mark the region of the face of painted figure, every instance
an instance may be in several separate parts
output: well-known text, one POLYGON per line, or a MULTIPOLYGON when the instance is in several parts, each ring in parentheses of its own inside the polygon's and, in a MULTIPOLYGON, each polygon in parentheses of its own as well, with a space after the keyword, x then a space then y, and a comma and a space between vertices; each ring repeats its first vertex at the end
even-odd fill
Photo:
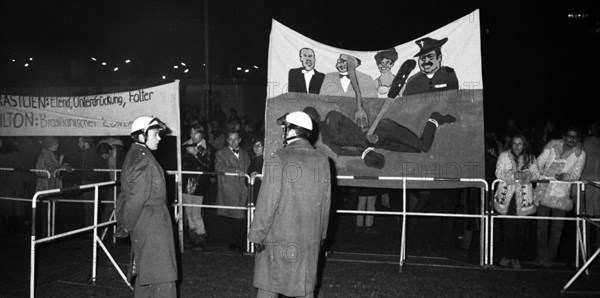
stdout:
POLYGON ((569 130, 565 136, 564 137, 565 145, 569 147, 570 148, 572 148, 576 146, 579 140, 579 136, 577 131, 569 130))
POLYGON ((523 139, 516 137, 514 137, 512 142, 511 145, 511 153, 515 156, 519 156, 523 153, 524 147, 524 143, 523 139))
POLYGON ((233 149, 238 149, 241 141, 241 139, 238 133, 236 132, 232 132, 228 134, 227 141, 228 145, 233 149))
POLYGON ((437 55, 435 51, 431 51, 421 56, 420 55, 418 61, 421 72, 425 74, 433 74, 441 67, 442 59, 442 55, 437 55))
MULTIPOLYGON (((158 146, 161 139, 160 135, 160 131, 157 129, 152 129, 147 131, 148 136, 145 144, 148 148, 149 149, 153 151, 158 149, 158 146)), ((139 137, 143 138, 143 135, 139 137)))
POLYGON ((377 65, 379 70, 382 74, 390 71, 394 64, 395 63, 391 60, 386 58, 383 58, 379 64, 377 65))
POLYGON ((340 55, 340 57, 337 61, 336 65, 336 69, 341 73, 347 72, 347 66, 348 68, 347 61, 347 60, 340 55))
POLYGON ((310 71, 314 69, 316 60, 315 57, 314 51, 311 49, 302 49, 300 52, 300 60, 305 70, 310 71))
POLYGON ((203 130, 200 129, 190 128, 190 137, 194 143, 198 144, 200 142, 204 139, 204 134, 203 130))

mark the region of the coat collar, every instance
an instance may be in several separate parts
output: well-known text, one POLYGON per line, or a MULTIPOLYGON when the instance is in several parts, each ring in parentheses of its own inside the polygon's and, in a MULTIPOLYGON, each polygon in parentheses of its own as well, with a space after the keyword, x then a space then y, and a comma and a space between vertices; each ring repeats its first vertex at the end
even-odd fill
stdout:
POLYGON ((301 138, 291 143, 286 147, 284 148, 313 148, 309 141, 301 138))

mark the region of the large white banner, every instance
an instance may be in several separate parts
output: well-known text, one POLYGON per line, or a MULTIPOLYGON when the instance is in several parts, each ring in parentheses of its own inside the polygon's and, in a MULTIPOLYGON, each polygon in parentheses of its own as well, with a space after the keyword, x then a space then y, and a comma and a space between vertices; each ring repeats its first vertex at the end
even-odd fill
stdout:
POLYGON ((0 94, 0 136, 84 136, 129 135, 131 122, 137 117, 144 115, 157 117, 167 124, 171 131, 171 135, 180 136, 179 87, 179 80, 175 82, 158 86, 110 94, 62 97, 28 96, 0 94))

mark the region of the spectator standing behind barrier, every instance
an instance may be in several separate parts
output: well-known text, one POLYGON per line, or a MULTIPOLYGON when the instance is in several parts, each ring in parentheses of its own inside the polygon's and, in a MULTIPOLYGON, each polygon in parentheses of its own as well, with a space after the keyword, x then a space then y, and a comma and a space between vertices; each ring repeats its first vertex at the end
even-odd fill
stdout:
MULTIPOLYGON (((18 148, 15 140, 8 138, 0 138, 0 167, 5 168, 12 168, 16 170, 12 171, 0 171, 0 196, 10 198, 24 198, 22 175, 23 164, 18 154, 18 148)), ((5 200, 0 199, 0 236, 16 234, 23 225, 25 218, 25 213, 26 203, 22 202, 5 200)))
MULTIPOLYGON (((587 156, 581 179, 587 181, 591 181, 600 182, 600 122, 592 122, 588 127, 588 132, 589 136, 585 139, 583 145, 587 156)), ((597 218, 600 216, 600 185, 597 184, 593 185, 587 185, 585 192, 585 214, 590 217, 597 218)), ((593 251, 600 246, 600 228, 592 226, 586 223, 588 225, 587 232, 588 253, 593 251)))
MULTIPOLYGON (((184 150, 182 157, 182 169, 185 171, 195 171, 210 172, 214 170, 215 155, 216 149, 205 140, 206 130, 202 123, 198 123, 189 129, 190 139, 183 143, 184 150)), ((183 175, 183 203, 201 205, 208 192, 210 185, 210 176, 206 175, 192 174, 188 175, 183 175)), ((189 238, 188 242, 192 247, 203 250, 206 247, 207 235, 202 215, 202 209, 199 207, 185 207, 185 214, 189 232, 189 238)))
POLYGON ((258 197, 258 193, 261 186, 261 178, 255 178, 257 175, 262 174, 262 170, 264 163, 264 142, 262 137, 255 136, 251 143, 252 145, 251 163, 248 169, 248 172, 251 178, 254 179, 253 192, 253 198, 255 204, 258 197))
MULTIPOLYGON (((111 137, 99 141, 99 145, 105 143, 110 145, 111 149, 107 158, 109 169, 121 169, 123 165, 125 154, 125 147, 122 140, 111 137)), ((110 175, 111 180, 114 181, 118 180, 119 175, 118 172, 111 172, 110 175)))
MULTIPOLYGON (((357 188, 358 200, 357 209, 355 210, 362 211, 376 211, 375 205, 376 201, 378 195, 383 195, 388 191, 386 189, 368 188, 357 188)), ((373 228, 374 219, 374 215, 360 215, 360 214, 356 216, 356 231, 360 233, 373 234, 378 233, 373 228)))
MULTIPOLYGON (((586 153, 579 142, 580 134, 578 128, 574 126, 569 126, 561 139, 553 140, 547 144, 537 160, 541 178, 556 181, 578 181, 582 172, 586 159, 586 153)), ((573 202, 570 198, 571 185, 564 183, 540 183, 536 188, 534 195, 534 201, 538 208, 538 216, 564 217, 566 213, 573 208, 573 202)), ((550 235, 548 235, 548 220, 539 219, 537 225, 537 257, 533 263, 547 267, 552 266, 552 261, 556 257, 561 238, 564 221, 560 220, 552 220, 550 235)))
MULTIPOLYGON (((99 158, 95 153, 93 140, 89 137, 78 137, 78 145, 81 150, 81 171, 80 175, 81 179, 81 185, 91 184, 99 182, 97 173, 93 170, 100 167, 100 162, 99 158)), ((90 226, 93 224, 94 214, 93 212, 94 208, 94 203, 83 203, 84 222, 84 226, 90 226)), ((93 202, 94 198, 94 188, 83 190, 83 198, 84 200, 93 202)), ((100 203, 98 209, 102 215, 103 205, 100 203)), ((103 189, 101 187, 99 194, 103 189)), ((101 222, 102 218, 98 220, 101 222)))
MULTIPOLYGON (((228 146, 217 151, 216 156, 215 170, 218 172, 236 173, 241 176, 218 176, 218 192, 216 204, 219 205, 241 207, 245 207, 248 199, 248 189, 246 183, 245 172, 248 168, 251 162, 250 154, 239 147, 241 139, 238 131, 230 131, 226 133, 228 146)), ((218 209, 217 214, 226 219, 224 230, 229 239, 229 247, 232 251, 243 252, 245 245, 245 227, 246 223, 245 218, 246 210, 222 209, 218 209)))
POLYGON ((132 276, 136 276, 135 280, 134 297, 176 297, 177 264, 171 217, 166 203, 167 199, 164 171, 151 152, 157 150, 161 138, 159 133, 167 127, 157 118, 146 116, 141 116, 132 121, 131 134, 135 141, 132 145, 126 156, 121 177, 121 192, 118 199, 116 212, 117 224, 116 236, 122 238, 130 234, 133 254, 132 276))
MULTIPOLYGON (((503 215, 512 215, 523 216, 530 215, 536 212, 536 206, 533 205, 533 190, 531 180, 539 179, 539 173, 535 158, 531 151, 530 146, 525 137, 521 134, 515 134, 509 139, 510 148, 499 155, 496 168, 496 177, 502 180, 499 184, 494 197, 494 207, 497 212, 503 215)), ((511 219, 507 218, 502 220, 503 231, 502 258, 499 265, 506 266, 510 265, 516 269, 521 269, 520 258, 522 253, 528 221, 521 219, 511 219)))
MULTIPOLYGON (((64 154, 57 158, 56 153, 58 149, 59 145, 58 141, 56 137, 45 137, 42 142, 42 149, 38 157, 36 165, 36 169, 49 171, 51 177, 48 177, 48 173, 44 172, 37 172, 36 188, 36 192, 43 190, 56 189, 63 187, 62 181, 60 173, 60 169, 64 168, 70 171, 71 169, 70 165, 63 162, 64 154)), ((47 234, 47 218, 44 212, 39 212, 42 216, 42 221, 44 234, 47 234)))
POLYGON ((278 124, 284 126, 284 148, 275 152, 265 164, 265 174, 254 217, 248 236, 249 240, 255 244, 256 253, 253 285, 258 288, 257 297, 277 297, 281 294, 291 297, 314 297, 314 291, 317 280, 317 272, 320 250, 326 237, 331 199, 331 176, 328 158, 315 150, 307 139, 313 128, 310 117, 302 112, 294 112, 278 118, 278 124))

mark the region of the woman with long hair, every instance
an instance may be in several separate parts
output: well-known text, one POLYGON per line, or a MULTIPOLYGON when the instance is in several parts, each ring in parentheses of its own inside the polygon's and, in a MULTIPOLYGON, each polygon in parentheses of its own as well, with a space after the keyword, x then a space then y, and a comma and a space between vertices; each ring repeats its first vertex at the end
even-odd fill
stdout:
MULTIPOLYGON (((536 208, 533 202, 533 193, 531 181, 539 178, 539 172, 535 158, 525 137, 518 132, 509 139, 509 149, 503 152, 499 155, 496 167, 496 177, 502 180, 499 185, 494 198, 494 207, 497 212, 503 215, 514 215, 521 216, 530 215, 536 212, 536 208)), ((502 258, 499 265, 505 266, 512 265, 513 268, 520 269, 521 267, 519 259, 522 253, 526 230, 528 221, 521 219, 513 219, 507 218, 502 221, 503 232, 502 258)))

